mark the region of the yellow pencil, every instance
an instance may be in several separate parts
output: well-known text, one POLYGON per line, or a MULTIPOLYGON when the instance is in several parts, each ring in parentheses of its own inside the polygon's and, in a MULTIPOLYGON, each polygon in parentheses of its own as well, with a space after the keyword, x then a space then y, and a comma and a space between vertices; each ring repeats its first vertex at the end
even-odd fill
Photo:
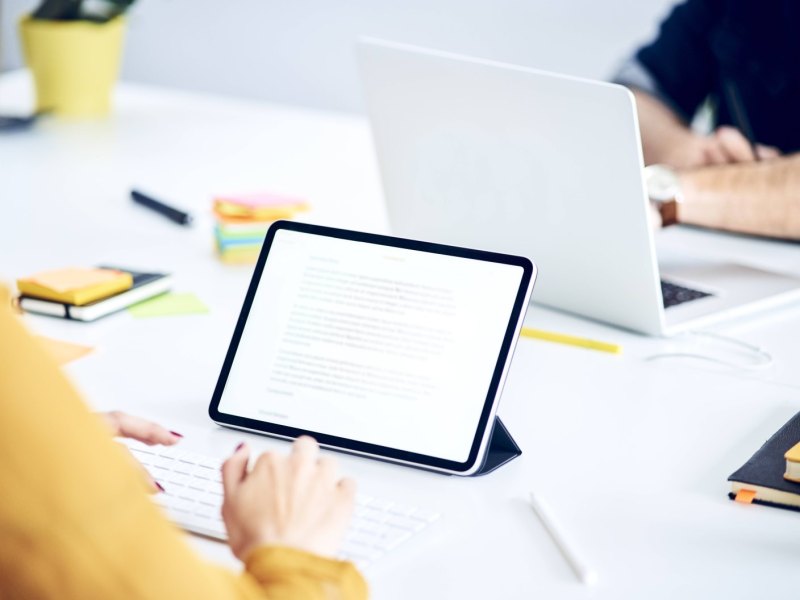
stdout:
POLYGON ((536 339, 580 347, 588 349, 616 354, 622 353, 622 346, 615 344, 577 337, 569 335, 526 327, 522 327, 520 334, 521 336, 536 339))

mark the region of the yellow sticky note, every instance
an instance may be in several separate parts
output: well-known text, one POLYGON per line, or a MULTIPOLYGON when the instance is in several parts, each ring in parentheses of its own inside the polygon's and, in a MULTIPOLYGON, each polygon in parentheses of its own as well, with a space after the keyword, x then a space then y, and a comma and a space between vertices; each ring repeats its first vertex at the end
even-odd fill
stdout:
POLYGON ((72 343, 43 336, 35 336, 45 348, 54 358, 59 365, 64 365, 85 356, 93 351, 92 347, 72 343))
POLYGON ((784 458, 789 461, 794 462, 800 462, 800 443, 797 443, 789 450, 784 454, 784 458))
POLYGON ((108 269, 88 268, 67 268, 39 273, 30 277, 17 280, 17 285, 21 294, 77 305, 81 305, 122 292, 132 287, 133 281, 130 273, 108 269))
POLYGON ((247 265, 255 263, 257 260, 261 250, 260 246, 256 247, 234 248, 221 251, 219 253, 220 260, 224 263, 230 265, 247 265))
POLYGON ((66 268, 39 273, 29 278, 33 282, 59 293, 100 285, 120 278, 120 272, 107 269, 85 268, 66 268))

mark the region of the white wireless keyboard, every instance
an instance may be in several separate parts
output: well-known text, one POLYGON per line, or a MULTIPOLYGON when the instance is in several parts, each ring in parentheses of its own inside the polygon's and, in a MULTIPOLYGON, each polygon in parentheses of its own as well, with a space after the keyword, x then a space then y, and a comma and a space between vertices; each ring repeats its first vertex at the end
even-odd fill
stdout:
MULTIPOLYGON (((227 541, 227 534, 221 515, 223 494, 220 470, 222 461, 210 457, 183 451, 179 447, 149 446, 127 439, 122 441, 155 479, 164 487, 165 491, 154 496, 154 501, 165 509, 169 518, 184 530, 223 541, 227 541)), ((354 562, 362 569, 396 548, 439 518, 439 513, 358 494, 354 514, 339 557, 354 562)))

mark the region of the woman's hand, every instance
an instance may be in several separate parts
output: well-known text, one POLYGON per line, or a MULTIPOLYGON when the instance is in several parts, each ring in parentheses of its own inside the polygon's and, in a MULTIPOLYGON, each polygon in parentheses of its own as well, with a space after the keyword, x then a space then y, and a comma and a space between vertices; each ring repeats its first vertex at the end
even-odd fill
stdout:
MULTIPOLYGON (((100 413, 101 417, 109 427, 113 436, 135 439, 148 445, 175 445, 183 436, 177 432, 171 431, 153 422, 118 411, 112 411, 105 413, 100 413)), ((151 492, 156 493, 165 491, 163 486, 154 480, 148 472, 131 456, 132 460, 141 468, 151 492)))
POLYGON ((325 556, 333 557, 339 548, 352 513, 355 493, 355 483, 350 479, 340 479, 336 462, 333 458, 319 455, 319 447, 312 438, 304 436, 296 439, 289 457, 266 452, 257 459, 252 470, 248 471, 249 450, 242 443, 222 467, 224 498, 222 513, 226 526, 232 551, 239 559, 244 559, 251 550, 264 545, 288 546, 325 556))
POLYGON ((183 436, 177 432, 171 431, 153 422, 119 411, 112 411, 99 414, 110 428, 114 437, 122 437, 134 439, 149 445, 159 444, 168 446, 177 443, 183 436))

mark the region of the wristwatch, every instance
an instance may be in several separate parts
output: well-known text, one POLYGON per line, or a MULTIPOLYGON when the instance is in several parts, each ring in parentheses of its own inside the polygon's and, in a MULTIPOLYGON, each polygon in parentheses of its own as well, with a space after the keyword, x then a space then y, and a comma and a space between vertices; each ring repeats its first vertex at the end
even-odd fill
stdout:
POLYGON ((678 205, 681 200, 680 180, 674 170, 668 166, 660 164, 655 164, 644 167, 645 183, 650 200, 657 208, 661 216, 662 226, 672 225, 678 223, 678 205))

